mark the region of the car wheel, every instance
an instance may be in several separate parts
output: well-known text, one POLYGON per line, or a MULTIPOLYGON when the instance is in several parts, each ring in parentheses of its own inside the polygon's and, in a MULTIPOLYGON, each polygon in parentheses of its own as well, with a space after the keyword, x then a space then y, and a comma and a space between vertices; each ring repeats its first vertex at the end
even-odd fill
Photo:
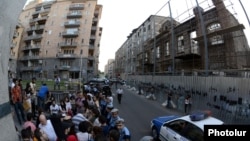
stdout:
POLYGON ((153 127, 152 130, 152 137, 157 141, 159 140, 159 137, 158 132, 156 127, 153 127))

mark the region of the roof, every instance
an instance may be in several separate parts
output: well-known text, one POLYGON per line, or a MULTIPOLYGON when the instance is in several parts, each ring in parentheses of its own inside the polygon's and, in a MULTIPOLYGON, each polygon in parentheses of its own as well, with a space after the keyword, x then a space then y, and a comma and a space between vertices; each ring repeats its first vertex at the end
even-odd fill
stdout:
POLYGON ((202 120, 197 121, 193 121, 190 119, 190 115, 186 115, 188 116, 185 116, 177 118, 177 119, 181 119, 189 122, 195 125, 204 131, 204 125, 222 125, 224 122, 214 117, 210 116, 202 120))

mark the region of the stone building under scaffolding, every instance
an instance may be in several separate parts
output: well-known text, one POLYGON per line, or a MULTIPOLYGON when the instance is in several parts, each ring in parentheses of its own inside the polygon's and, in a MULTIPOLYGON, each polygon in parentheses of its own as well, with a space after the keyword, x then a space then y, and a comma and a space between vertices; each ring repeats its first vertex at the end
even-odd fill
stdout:
MULTIPOLYGON (((180 23, 174 20, 170 21, 171 17, 166 17, 166 19, 157 33, 155 37, 144 41, 141 45, 141 49, 137 49, 136 66, 135 72, 126 72, 126 69, 116 68, 116 70, 124 70, 124 72, 115 72, 118 74, 150 74, 154 73, 159 74, 165 74, 174 71, 175 73, 183 71, 188 72, 204 70, 206 69, 220 71, 229 70, 242 70, 249 67, 249 55, 250 55, 248 42, 244 33, 244 25, 238 22, 234 15, 227 10, 222 0, 213 0, 214 7, 206 11, 200 7, 195 7, 193 10, 194 16, 184 22, 180 23), (200 19, 199 12, 202 14, 200 19), (202 30, 203 26, 205 30, 202 30)), ((118 49, 115 56, 121 56, 118 49)), ((116 62, 120 61, 117 57, 116 62)), ((131 65, 123 65, 125 67, 131 65)))

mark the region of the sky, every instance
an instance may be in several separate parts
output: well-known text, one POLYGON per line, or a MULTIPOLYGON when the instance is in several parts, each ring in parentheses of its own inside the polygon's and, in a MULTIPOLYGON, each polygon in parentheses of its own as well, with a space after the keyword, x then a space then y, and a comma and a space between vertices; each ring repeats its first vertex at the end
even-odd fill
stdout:
POLYGON ((107 63, 109 58, 110 59, 115 59, 115 53, 122 45, 127 39, 127 37, 132 31, 134 29, 140 26, 150 15, 153 15, 168 1, 164 0, 98 0, 98 4, 103 5, 102 16, 100 21, 99 26, 103 27, 102 35, 101 40, 100 47, 99 66, 99 70, 104 71, 104 67, 107 63))
MULTIPOLYGON (((115 59, 115 53, 122 45, 127 39, 127 37, 132 31, 132 30, 137 28, 151 15, 169 16, 168 2, 171 1, 171 6, 172 16, 177 20, 181 22, 185 21, 186 15, 181 13, 192 14, 192 9, 196 4, 196 0, 98 0, 97 3, 103 6, 101 18, 99 24, 99 26, 103 28, 102 35, 100 43, 99 68, 100 71, 104 71, 104 68, 108 61, 108 59, 115 59)), ((247 14, 250 18, 250 0, 225 0, 228 8, 236 17, 240 22, 240 23, 244 23, 246 29, 245 33, 250 36, 249 22, 246 17, 240 5, 239 1, 241 1, 245 8, 247 14)), ((208 7, 212 5, 211 0, 199 0, 201 8, 208 7)))

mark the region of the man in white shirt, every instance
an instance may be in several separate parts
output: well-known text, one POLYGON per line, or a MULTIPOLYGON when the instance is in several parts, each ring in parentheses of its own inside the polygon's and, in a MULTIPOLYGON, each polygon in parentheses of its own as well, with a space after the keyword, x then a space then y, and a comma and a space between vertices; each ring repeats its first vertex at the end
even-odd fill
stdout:
POLYGON ((117 94, 117 96, 119 104, 121 104, 121 101, 123 93, 123 89, 120 87, 119 87, 116 92, 117 94))
POLYGON ((61 81, 59 76, 56 76, 54 81, 55 81, 54 85, 54 89, 55 91, 57 86, 58 90, 60 90, 60 81, 61 81))
POLYGON ((47 120, 46 116, 43 114, 42 113, 39 117, 40 125, 39 123, 39 128, 44 131, 47 135, 49 139, 49 141, 57 141, 57 136, 55 132, 54 128, 50 120, 47 120))

